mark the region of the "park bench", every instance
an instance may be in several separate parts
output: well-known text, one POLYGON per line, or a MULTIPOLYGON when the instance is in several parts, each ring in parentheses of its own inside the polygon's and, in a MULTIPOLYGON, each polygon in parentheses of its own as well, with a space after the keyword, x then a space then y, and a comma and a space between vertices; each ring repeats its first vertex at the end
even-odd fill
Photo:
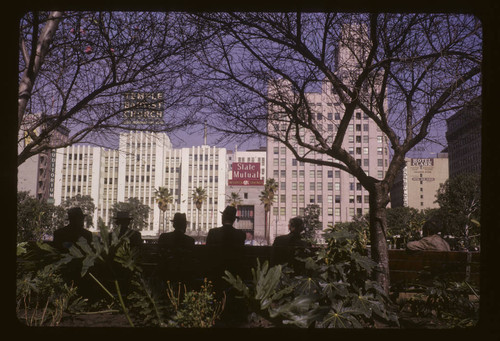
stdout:
MULTIPOLYGON (((429 251, 414 251, 391 249, 388 250, 391 285, 403 286, 408 285, 436 274, 446 275, 448 279, 455 281, 466 281, 479 286, 480 252, 467 252, 451 251, 447 252, 429 251)), ((272 263, 273 250, 272 246, 243 246, 241 254, 242 256, 239 263, 241 267, 240 275, 246 279, 251 279, 251 268, 256 266, 258 258, 262 265, 266 260, 272 263)), ((192 262, 190 264, 193 276, 200 278, 213 267, 213 258, 210 254, 210 248, 204 245, 195 245, 191 255, 192 262)), ((141 263, 146 273, 152 274, 157 268, 158 263, 162 257, 158 244, 143 244, 141 263)))

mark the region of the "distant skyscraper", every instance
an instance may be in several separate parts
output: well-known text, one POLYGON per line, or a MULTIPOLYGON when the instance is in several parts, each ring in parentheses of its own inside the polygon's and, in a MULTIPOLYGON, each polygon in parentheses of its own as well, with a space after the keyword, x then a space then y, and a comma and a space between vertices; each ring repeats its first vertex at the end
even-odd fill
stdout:
POLYGON ((78 194, 92 196, 96 209, 94 217, 94 228, 100 216, 108 225, 112 220, 112 206, 117 202, 125 202, 130 198, 136 198, 151 208, 146 227, 141 232, 144 237, 156 237, 160 232, 173 230, 170 220, 176 212, 186 213, 189 222, 187 233, 205 235, 208 230, 221 224, 220 212, 225 206, 226 162, 226 149, 206 146, 207 145, 178 149, 172 148, 169 138, 165 133, 132 132, 120 134, 119 150, 113 150, 82 145, 77 145, 57 150, 56 169, 55 203, 59 204, 65 200, 78 194), (155 189, 166 186, 173 195, 174 200, 165 213, 161 212, 155 200, 155 189), (207 193, 207 199, 199 213, 192 200, 192 193, 195 187, 203 187, 207 193))
MULTIPOLYGON (((275 179, 279 186, 273 207, 270 222, 271 239, 274 240, 275 236, 288 233, 288 222, 290 218, 303 215, 308 204, 319 204, 322 213, 320 219, 324 228, 338 222, 349 221, 355 216, 369 213, 369 194, 353 176, 339 169, 316 164, 299 162, 291 151, 280 142, 268 137, 267 144, 267 177, 275 179)), ((361 110, 356 110, 347 129, 342 147, 355 158, 367 174, 381 180, 385 175, 388 166, 389 156, 387 139, 373 120, 369 119, 361 110)), ((306 94, 308 103, 315 114, 313 123, 323 132, 322 136, 329 142, 333 141, 344 110, 343 105, 329 82, 324 82, 320 92, 311 92, 306 94)), ((362 39, 364 26, 355 25, 350 29, 346 26, 343 31, 344 43, 338 45, 336 60, 338 68, 336 73, 348 84, 357 70, 358 63, 352 53, 361 49, 364 43, 362 39), (353 42, 354 48, 350 49, 345 42, 353 42)), ((269 108, 268 131, 273 132, 287 129, 288 125, 286 116, 281 116, 280 108, 272 105, 269 108)), ((289 83, 284 80, 271 80, 269 88, 269 95, 279 98, 292 98, 294 94, 289 83)), ((309 152, 307 156, 318 160, 333 161, 331 157, 308 150, 294 141, 289 141, 300 156, 309 152)), ((298 131, 303 141, 314 142, 316 138, 306 129, 298 131)))
POLYGON ((447 129, 446 138, 448 142, 449 168, 449 172, 450 178, 456 175, 466 173, 481 173, 481 97, 478 97, 469 105, 465 107, 449 118, 447 120, 447 129))

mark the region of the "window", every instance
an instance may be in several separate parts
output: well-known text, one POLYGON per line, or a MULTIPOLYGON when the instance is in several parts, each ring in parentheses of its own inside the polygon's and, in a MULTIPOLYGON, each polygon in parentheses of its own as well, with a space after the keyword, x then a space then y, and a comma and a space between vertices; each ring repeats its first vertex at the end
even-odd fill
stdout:
POLYGON ((335 208, 335 216, 340 217, 340 208, 335 208))
POLYGON ((286 201, 286 196, 285 194, 281 194, 280 197, 280 201, 281 203, 285 203, 286 201))
POLYGON ((355 113, 356 119, 361 119, 361 112, 357 112, 355 113))
POLYGON ((362 190, 362 186, 361 183, 356 183, 356 190, 360 190, 358 191, 362 190))
POLYGON ((354 190, 354 184, 355 183, 351 182, 349 184, 349 190, 354 190))
POLYGON ((378 135, 377 137, 377 141, 378 143, 382 143, 382 135, 378 135))
POLYGON ((322 195, 318 195, 317 198, 317 203, 322 204, 323 200, 323 196, 322 195))
MULTIPOLYGON (((273 153, 275 154, 279 154, 279 147, 275 146, 273 149, 273 153)), ((196 159, 196 154, 195 156, 195 161, 196 159)))
POLYGON ((369 148, 367 147, 363 147, 363 153, 364 155, 368 155, 369 153, 369 148))
POLYGON ((322 189, 322 182, 317 182, 316 187, 316 188, 318 191, 322 191, 323 187, 322 189))
POLYGON ((248 193, 244 193, 244 199, 248 199, 248 193))
POLYGON ((340 170, 335 170, 335 178, 340 178, 340 170))
POLYGON ((328 170, 327 173, 328 178, 333 178, 333 170, 328 170))
POLYGON ((297 170, 292 170, 292 178, 297 178, 297 170))
POLYGON ((275 179, 279 177, 279 171, 277 170, 273 170, 273 176, 275 179))
POLYGON ((369 165, 369 159, 363 159, 363 166, 368 167, 369 165))
POLYGON ((356 137, 356 141, 357 143, 361 143, 361 135, 357 135, 356 137))
POLYGON ((356 147, 356 154, 361 154, 361 152, 362 148, 360 147, 356 147))
POLYGON ((328 182, 328 190, 333 190, 333 183, 332 182, 328 182))
POLYGON ((286 190, 286 182, 281 182, 280 187, 281 190, 286 190))
POLYGON ((279 152, 283 155, 286 154, 286 147, 281 147, 281 152, 279 152))
POLYGON ((348 138, 348 142, 350 143, 354 142, 354 136, 353 135, 349 135, 348 138))
POLYGON ((292 182, 292 190, 297 190, 297 182, 292 182))
POLYGON ((312 179, 313 178, 315 178, 315 170, 310 170, 310 175, 308 176, 312 179))
POLYGON ((361 195, 357 195, 356 198, 356 202, 358 203, 362 203, 362 196, 361 195))
POLYGON ((346 131, 353 132, 354 130, 354 125, 353 124, 349 124, 348 126, 348 130, 346 131))
POLYGON ((380 179, 382 179, 384 175, 383 176, 383 171, 377 171, 377 177, 380 179))
POLYGON ((357 208, 356 211, 357 216, 362 216, 363 212, 362 214, 362 208, 357 208))
POLYGON ((292 161, 292 166, 297 166, 297 159, 293 158, 292 161))
POLYGON ((364 143, 369 143, 369 137, 368 135, 364 135, 362 136, 363 142, 364 143))
POLYGON ((378 155, 382 155, 382 147, 377 147, 377 153, 378 155))
POLYGON ((377 165, 378 167, 382 167, 383 165, 383 159, 377 159, 377 165))
POLYGON ((334 130, 333 126, 334 128, 333 124, 328 124, 327 126, 327 130, 330 132, 334 130))
POLYGON ((322 120, 323 118, 322 113, 318 113, 317 115, 317 119, 319 120, 322 120))
POLYGON ((335 189, 336 191, 340 191, 340 183, 339 182, 335 182, 335 189))
POLYGON ((356 124, 356 132, 360 132, 361 130, 361 124, 356 124))
POLYGON ((349 153, 350 155, 354 155, 354 148, 353 147, 349 147, 349 153))
POLYGON ((335 113, 335 120, 340 120, 340 113, 335 113))
POLYGON ((277 167, 279 164, 279 159, 275 158, 274 160, 273 158, 273 166, 277 167))
POLYGON ((300 178, 304 178, 305 176, 305 171, 303 170, 299 170, 299 176, 300 178))
POLYGON ((333 203, 333 195, 328 195, 327 198, 327 202, 329 203, 333 203))
POLYGON ((281 170, 280 172, 280 176, 284 178, 286 178, 286 170, 281 170))
POLYGON ((304 190, 304 182, 300 182, 299 185, 299 190, 302 191, 304 190))
POLYGON ((315 190, 315 182, 310 182, 310 190, 315 190))
POLYGON ((278 214, 278 207, 273 207, 273 215, 277 216, 278 214))
POLYGON ((315 196, 314 195, 310 195, 309 203, 310 202, 311 203, 315 203, 315 196))
POLYGON ((333 118, 333 113, 328 113, 327 116, 329 120, 332 120, 333 118))
POLYGON ((369 130, 369 125, 367 124, 363 124, 363 131, 368 132, 369 130))
POLYGON ((299 197, 299 203, 304 203, 305 199, 305 196, 302 194, 300 194, 299 197))
POLYGON ((286 165, 286 159, 285 158, 281 158, 280 161, 280 166, 285 167, 286 165))
POLYGON ((349 203, 354 203, 354 195, 350 195, 349 198, 349 203))
POLYGON ((292 203, 297 203, 297 196, 298 195, 294 194, 292 196, 292 203))
POLYGON ((361 166, 361 159, 356 159, 356 164, 359 166, 361 166))

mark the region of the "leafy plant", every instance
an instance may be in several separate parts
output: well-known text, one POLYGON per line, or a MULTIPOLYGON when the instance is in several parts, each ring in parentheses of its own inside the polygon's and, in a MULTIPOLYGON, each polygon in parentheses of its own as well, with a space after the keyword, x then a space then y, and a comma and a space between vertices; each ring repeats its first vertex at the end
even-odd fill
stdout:
POLYGON ((215 322, 220 316, 224 308, 225 298, 220 301, 216 299, 211 282, 205 279, 199 291, 187 291, 185 285, 181 291, 181 284, 178 283, 177 293, 168 282, 167 295, 173 308, 174 313, 169 322, 168 325, 172 327, 197 328, 208 328, 214 326, 215 322))
POLYGON ((277 265, 270 268, 266 261, 262 266, 259 261, 256 268, 252 269, 252 281, 248 283, 226 271, 225 280, 241 293, 251 311, 277 326, 288 325, 300 327, 343 328, 355 328, 373 326, 380 322, 390 325, 398 325, 398 320, 390 301, 381 287, 370 279, 370 275, 377 265, 367 256, 363 246, 363 241, 347 230, 336 231, 332 229, 326 232, 327 247, 311 257, 300 259, 305 265, 305 272, 297 275, 288 268, 277 265))

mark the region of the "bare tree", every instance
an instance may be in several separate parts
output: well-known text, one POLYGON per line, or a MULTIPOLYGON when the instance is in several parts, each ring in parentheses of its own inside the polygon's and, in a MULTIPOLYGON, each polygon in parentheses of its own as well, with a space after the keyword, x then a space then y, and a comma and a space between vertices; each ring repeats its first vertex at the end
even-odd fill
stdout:
POLYGON ((482 30, 479 20, 472 16, 449 14, 360 14, 318 13, 199 13, 192 17, 206 43, 198 52, 200 67, 197 77, 200 81, 210 85, 210 92, 204 92, 202 99, 212 112, 209 123, 215 129, 229 137, 240 136, 246 137, 260 135, 280 142, 291 150, 297 160, 329 166, 352 174, 369 193, 370 236, 372 257, 380 266, 374 277, 387 293, 390 286, 386 237, 386 206, 389 202, 389 192, 408 152, 428 139, 434 126, 443 122, 447 114, 455 111, 481 94, 482 30), (346 149, 346 132, 354 117, 355 110, 361 111, 379 127, 392 149, 392 157, 384 177, 379 179, 367 174, 365 170, 346 149), (341 119, 328 122, 335 125, 334 131, 325 131, 318 119, 308 94, 319 89, 329 96, 328 100, 339 104, 342 112, 341 119))
POLYGON ((105 145, 114 139, 115 135, 124 129, 133 130, 171 131, 189 124, 193 109, 190 102, 189 84, 185 82, 182 75, 190 68, 189 52, 192 47, 192 35, 183 23, 182 15, 178 14, 154 12, 29 12, 20 20, 20 30, 18 121, 19 143, 18 166, 30 157, 50 149, 67 146, 79 142, 87 142, 105 145), (152 94, 147 103, 130 100, 126 97, 138 92, 152 94), (62 127, 68 128, 70 133, 67 140, 51 139, 52 134, 62 127), (130 110, 141 111, 143 116, 140 121, 132 122, 127 114, 130 110), (144 116, 152 116, 164 111, 165 115, 156 121, 144 120, 144 116), (154 106, 158 111, 145 110, 154 106), (131 108, 125 108, 124 102, 130 104, 131 108))

